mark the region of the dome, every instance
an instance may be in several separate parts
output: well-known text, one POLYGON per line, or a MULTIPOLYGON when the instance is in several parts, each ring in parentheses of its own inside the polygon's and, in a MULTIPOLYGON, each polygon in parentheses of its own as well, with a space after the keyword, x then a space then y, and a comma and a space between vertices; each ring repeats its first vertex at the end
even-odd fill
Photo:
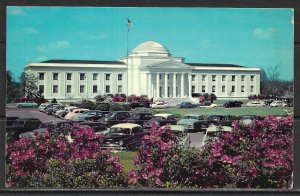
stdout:
POLYGON ((131 53, 135 54, 148 53, 148 54, 150 53, 166 55, 169 55, 169 50, 165 47, 159 43, 152 41, 147 41, 140 44, 136 47, 133 49, 131 53))

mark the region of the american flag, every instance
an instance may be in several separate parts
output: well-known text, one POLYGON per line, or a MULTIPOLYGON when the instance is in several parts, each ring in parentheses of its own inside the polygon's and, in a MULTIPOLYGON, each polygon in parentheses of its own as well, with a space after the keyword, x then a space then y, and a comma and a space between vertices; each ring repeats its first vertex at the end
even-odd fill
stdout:
POLYGON ((127 19, 127 23, 128 21, 127 26, 128 24, 128 29, 133 28, 133 25, 129 19, 128 17, 127 19))

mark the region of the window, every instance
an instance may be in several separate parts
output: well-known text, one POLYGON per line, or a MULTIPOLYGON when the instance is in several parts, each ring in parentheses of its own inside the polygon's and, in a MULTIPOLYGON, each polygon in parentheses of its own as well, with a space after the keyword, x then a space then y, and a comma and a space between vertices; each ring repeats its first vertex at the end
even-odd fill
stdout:
POLYGON ((97 85, 93 85, 93 93, 97 93, 98 92, 97 89, 97 85))
POLYGON ((235 86, 232 86, 232 88, 231 92, 235 92, 235 86))
POLYGON ((110 93, 110 86, 108 85, 106 85, 106 93, 110 93))
POLYGON ((251 77, 251 81, 254 81, 254 76, 252 75, 251 77))
POLYGON ((254 86, 251 86, 250 90, 252 91, 250 92, 254 92, 254 86))
POLYGON ((195 75, 192 75, 192 81, 195 81, 195 75))
POLYGON ((93 73, 93 80, 97 80, 98 74, 97 73, 93 73))
POLYGON ((168 81, 170 78, 170 74, 166 74, 167 76, 168 81))
POLYGON ((110 75, 112 74, 105 74, 106 80, 109 81, 110 79, 110 75))
POLYGON ((192 93, 195 92, 195 86, 193 84, 192 89, 192 93))
POLYGON ((44 85, 39 85, 39 93, 44 93, 44 85))
POLYGON ((44 73, 39 73, 39 80, 44 80, 44 73))
POLYGON ((212 81, 216 81, 216 75, 212 75, 212 81))
POLYGON ((71 85, 67 85, 67 93, 71 93, 71 85))
POLYGON ((159 74, 159 78, 161 81, 161 74, 159 74))
POLYGON ((53 80, 58 80, 58 73, 53 73, 53 80))
POLYGON ((241 92, 244 92, 244 86, 241 86, 241 92))
POLYGON ((118 93, 121 93, 122 91, 122 85, 118 85, 118 93))
POLYGON ((235 75, 232 75, 232 81, 235 81, 235 75))
POLYGON ((80 73, 80 80, 85 80, 85 74, 84 73, 80 73))
POLYGON ((58 93, 58 85, 53 85, 53 93, 58 93))
POLYGON ((241 81, 244 81, 245 79, 245 75, 242 75, 241 77, 241 81))
POLYGON ((72 74, 71 73, 67 73, 67 80, 71 80, 72 78, 72 74))
POLYGON ((222 81, 225 81, 226 79, 226 75, 222 75, 222 81))
POLYGON ((202 75, 202 81, 205 81, 206 77, 206 75, 202 75))
POLYGON ((225 92, 225 86, 222 86, 222 92, 225 92))
POLYGON ((121 81, 122 79, 123 74, 122 76, 122 74, 118 74, 118 80, 121 81))
POLYGON ((212 92, 215 92, 215 86, 212 86, 212 92))
POLYGON ((202 92, 205 92, 205 86, 202 86, 202 92))
POLYGON ((80 85, 80 93, 84 93, 85 91, 85 86, 84 85, 80 85))

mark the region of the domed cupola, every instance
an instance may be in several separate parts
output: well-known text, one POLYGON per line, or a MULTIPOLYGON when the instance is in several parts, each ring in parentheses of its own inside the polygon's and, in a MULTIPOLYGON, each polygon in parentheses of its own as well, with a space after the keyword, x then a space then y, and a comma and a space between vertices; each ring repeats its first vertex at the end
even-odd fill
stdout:
POLYGON ((162 56, 166 57, 171 56, 168 49, 161 44, 153 41, 147 41, 140 44, 131 51, 130 56, 162 56))

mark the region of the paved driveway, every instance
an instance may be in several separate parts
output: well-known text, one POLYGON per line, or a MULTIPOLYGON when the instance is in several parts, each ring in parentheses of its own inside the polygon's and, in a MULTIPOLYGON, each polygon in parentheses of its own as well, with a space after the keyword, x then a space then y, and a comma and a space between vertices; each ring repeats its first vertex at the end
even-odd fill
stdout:
POLYGON ((6 116, 25 117, 37 118, 43 122, 53 121, 53 120, 57 121, 58 120, 62 120, 60 119, 46 114, 38 111, 37 108, 21 108, 13 107, 9 107, 7 108, 6 109, 6 116))

